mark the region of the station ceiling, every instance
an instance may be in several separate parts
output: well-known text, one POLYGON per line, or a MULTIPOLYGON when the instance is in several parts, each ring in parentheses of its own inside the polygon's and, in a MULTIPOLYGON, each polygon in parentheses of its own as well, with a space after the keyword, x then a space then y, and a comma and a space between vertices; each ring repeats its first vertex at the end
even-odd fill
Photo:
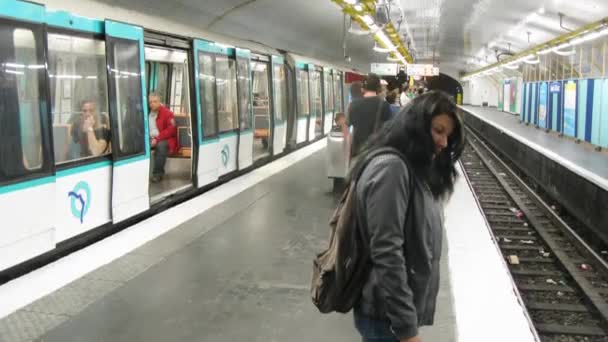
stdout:
MULTIPOLYGON (((496 62, 496 54, 520 51, 532 45, 539 44, 588 23, 608 17, 608 0, 548 0, 544 1, 508 0, 392 0, 400 2, 418 61, 423 62, 435 61, 443 71, 453 76, 464 70, 471 71, 486 63, 496 62), (562 28, 559 13, 563 14, 562 28)), ((154 15, 197 27, 202 30, 243 40, 248 40, 342 66, 347 66, 367 73, 371 62, 386 62, 386 54, 373 52, 374 41, 370 35, 358 36, 344 33, 344 17, 339 6, 330 0, 96 0, 104 3, 154 15), (343 39, 346 35, 347 41, 346 54, 352 58, 350 64, 344 60, 343 39)))

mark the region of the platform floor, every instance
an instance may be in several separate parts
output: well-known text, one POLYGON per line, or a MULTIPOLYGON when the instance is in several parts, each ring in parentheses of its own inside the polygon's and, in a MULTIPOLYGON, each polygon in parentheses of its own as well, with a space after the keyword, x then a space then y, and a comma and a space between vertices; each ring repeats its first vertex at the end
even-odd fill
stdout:
POLYGON ((519 122, 519 116, 499 111, 495 108, 468 106, 461 106, 464 110, 503 130, 507 133, 535 149, 539 151, 573 171, 595 183, 608 191, 608 154, 604 151, 595 151, 593 146, 587 143, 581 143, 577 144, 574 139, 563 137, 554 132, 548 132, 519 122))
MULTIPOLYGON (((243 191, 140 247, 22 308, 0 320, 0 342, 30 341, 240 341, 360 341, 353 325, 351 315, 321 315, 310 302, 309 287, 312 256, 325 246, 328 235, 327 221, 336 203, 336 196, 329 192, 333 184, 324 176, 325 150, 320 150, 309 157, 243 191)), ((441 266, 441 283, 435 326, 422 328, 423 341, 533 341, 522 310, 515 296, 504 266, 466 182, 461 177, 453 199, 446 208, 447 229, 441 266)), ((36 271, 26 280, 32 284, 16 283, 10 291, 3 291, 10 283, 0 287, 0 301, 15 297, 27 284, 32 292, 47 282, 35 278, 36 271)), ((232 186, 241 186, 238 179, 202 196, 233 192, 232 186)), ((252 172, 251 178, 268 171, 263 168, 252 172)), ((73 262, 84 262, 81 257, 73 262)))

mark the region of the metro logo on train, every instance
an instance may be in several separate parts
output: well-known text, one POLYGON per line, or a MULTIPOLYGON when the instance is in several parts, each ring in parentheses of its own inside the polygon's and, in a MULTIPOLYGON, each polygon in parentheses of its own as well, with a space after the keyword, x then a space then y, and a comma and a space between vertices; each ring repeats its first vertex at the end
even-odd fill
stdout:
POLYGON ((230 155, 230 150, 228 144, 224 145, 221 151, 221 158, 223 166, 226 167, 228 163, 230 155))
POLYGON ((81 181, 75 186, 73 190, 68 193, 68 197, 70 198, 71 211, 73 216, 78 219, 82 225, 85 216, 89 210, 91 203, 91 190, 89 185, 86 181, 81 181))

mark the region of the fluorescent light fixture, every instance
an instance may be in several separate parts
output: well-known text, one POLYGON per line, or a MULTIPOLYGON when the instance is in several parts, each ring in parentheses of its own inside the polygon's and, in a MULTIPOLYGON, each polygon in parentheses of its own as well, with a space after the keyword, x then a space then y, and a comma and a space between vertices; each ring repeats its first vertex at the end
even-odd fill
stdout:
POLYGON ((45 65, 28 65, 28 67, 27 65, 28 69, 44 69, 45 67, 45 65))
POLYGON ((545 9, 544 7, 540 7, 537 12, 537 13, 542 15, 545 14, 545 9))
POLYGON ((374 19, 369 15, 365 15, 363 16, 359 16, 362 21, 367 25, 369 26, 373 24, 375 25, 374 23, 374 19))
POLYGON ((374 51, 382 53, 386 53, 392 51, 389 49, 381 47, 375 42, 373 49, 374 51))
POLYGON ((362 5, 358 4, 354 5, 353 7, 356 11, 361 12, 363 11, 363 9, 362 5))
POLYGON ((11 67, 16 69, 20 69, 25 68, 25 65, 21 64, 11 63, 4 63, 4 66, 7 67, 11 67))
POLYGON ((97 79, 97 76, 87 76, 86 79, 92 79, 90 80, 97 79))
POLYGON ((25 72, 14 70, 10 70, 8 69, 4 71, 7 73, 18 75, 23 75, 24 73, 25 72))
POLYGON ((381 31, 379 31, 374 34, 389 51, 396 51, 396 47, 394 45, 386 35, 381 31))
POLYGON ((345 2, 346 3, 352 5, 357 4, 358 0, 344 0, 345 2))

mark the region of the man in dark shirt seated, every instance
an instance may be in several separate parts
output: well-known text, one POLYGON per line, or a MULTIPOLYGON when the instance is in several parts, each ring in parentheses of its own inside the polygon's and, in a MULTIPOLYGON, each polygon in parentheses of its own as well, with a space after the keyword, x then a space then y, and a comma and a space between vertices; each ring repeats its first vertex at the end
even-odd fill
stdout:
POLYGON ((363 83, 363 97, 355 100, 350 105, 348 116, 348 125, 352 127, 351 142, 351 157, 355 157, 362 149, 370 136, 382 127, 382 125, 392 117, 392 112, 389 103, 377 95, 382 91, 380 78, 376 74, 370 73, 365 79, 363 83))

